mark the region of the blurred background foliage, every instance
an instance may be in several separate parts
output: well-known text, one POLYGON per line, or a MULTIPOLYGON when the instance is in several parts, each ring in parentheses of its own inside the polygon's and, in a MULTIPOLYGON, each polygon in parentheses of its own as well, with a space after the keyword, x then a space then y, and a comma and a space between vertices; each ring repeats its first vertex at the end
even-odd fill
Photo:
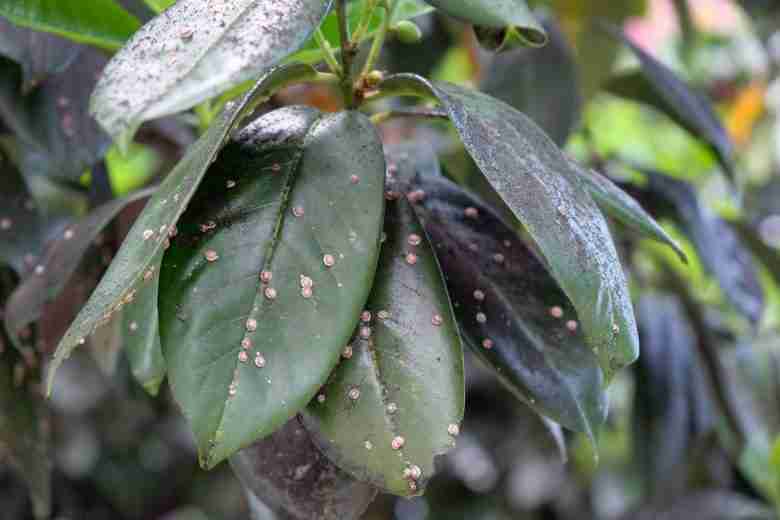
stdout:
MULTIPOLYGON (((456 450, 445 457, 425 496, 409 500, 380 495, 364 515, 368 520, 478 519, 775 519, 780 507, 780 95, 780 7, 773 0, 595 0, 540 0, 532 3, 552 36, 548 47, 490 54, 479 47, 470 28, 434 13, 414 19, 424 34, 420 45, 390 41, 382 60, 384 69, 420 73, 485 90, 527 113, 573 156, 611 177, 634 196, 683 245, 688 265, 661 245, 635 239, 616 224, 615 231, 634 294, 643 349, 639 363, 620 374, 609 390, 610 416, 598 436, 598 458, 586 438, 564 432, 516 401, 474 358, 467 356, 467 413, 456 450), (604 22, 623 28, 628 38, 711 101, 727 135, 701 131, 701 120, 639 102, 643 90, 627 96, 613 78, 631 78, 642 58, 604 29, 604 22)), ((16 340, 3 332, 0 341, 0 455, 0 509, 2 518, 32 518, 50 499, 57 519, 247 519, 249 507, 244 491, 226 463, 209 473, 198 470, 193 442, 164 385, 155 400, 134 381, 117 335, 97 338, 62 368, 52 400, 41 405, 35 374, 96 282, 141 206, 130 200, 116 211, 117 217, 96 234, 56 289, 26 310, 45 319, 21 317, 21 351, 10 347, 16 340)), ((56 36, 19 29, 0 21, 0 175, 4 179, 0 202, 11 220, 26 226, 0 246, 0 302, 45 259, 75 221, 108 200, 120 199, 164 175, 196 136, 209 112, 203 109, 143 126, 126 156, 119 153, 88 117, 85 103, 105 54, 56 36), (28 47, 13 47, 12 31, 27 31, 28 47)), ((393 120, 382 127, 386 143, 416 141, 436 150, 445 175, 491 202, 495 197, 446 125, 393 120)), ((336 96, 326 87, 293 87, 275 97, 273 104, 304 102, 327 110, 337 108, 336 96)), ((124 6, 143 22, 153 14, 144 3, 127 0, 124 6)), ((666 78, 650 75, 662 91, 672 89, 666 78)))

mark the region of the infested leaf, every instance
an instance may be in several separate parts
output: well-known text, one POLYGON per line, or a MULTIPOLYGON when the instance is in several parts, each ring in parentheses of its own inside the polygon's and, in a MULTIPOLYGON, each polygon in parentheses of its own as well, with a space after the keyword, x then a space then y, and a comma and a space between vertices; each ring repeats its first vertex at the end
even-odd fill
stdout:
POLYGON ((405 496, 421 493, 434 473, 435 456, 446 453, 454 444, 464 412, 463 352, 447 292, 432 248, 408 201, 402 197, 388 201, 385 217, 385 236, 374 285, 352 342, 344 342, 342 360, 316 399, 307 408, 304 424, 312 426, 315 442, 331 460, 359 480, 368 482, 389 493, 405 496))
POLYGON ((679 125, 707 144, 715 153, 727 176, 734 182, 736 174, 735 150, 728 133, 719 120, 710 102, 684 82, 670 69, 647 53, 614 28, 608 27, 606 32, 615 39, 624 43, 640 62, 640 69, 636 72, 630 72, 614 78, 607 83, 606 90, 616 95, 648 105, 667 115, 679 125))
POLYGON ((61 0, 0 0, 0 15, 17 25, 38 31, 49 32, 79 42, 93 45, 110 50, 118 49, 140 25, 137 19, 122 8, 113 0, 90 0, 89 9, 80 9, 72 2, 61 0))
POLYGON ((471 348, 496 374, 512 393, 541 415, 549 417, 569 429, 585 433, 593 440, 606 417, 607 403, 602 372, 580 329, 576 313, 568 299, 537 257, 518 237, 515 231, 479 200, 448 181, 420 178, 411 188, 426 194, 415 207, 434 246, 436 254, 445 276, 463 337, 471 348))
POLYGON ((186 110, 248 80, 256 78, 302 46, 329 10, 331 0, 277 0, 270 5, 262 0, 229 0, 218 4, 199 0, 180 0, 141 28, 108 64, 92 95, 91 111, 99 122, 124 149, 141 123, 186 110))
POLYGON ((291 520, 358 520, 376 495, 378 490, 366 483, 356 480, 339 468, 319 451, 297 417, 290 420, 277 431, 231 456, 230 465, 247 493, 256 497, 275 513, 283 518, 291 520))
POLYGON ((355 111, 324 115, 308 107, 288 107, 266 114, 241 131, 219 155, 179 223, 177 237, 165 255, 160 277, 160 333, 171 389, 195 433, 201 465, 209 469, 242 448, 277 429, 305 406, 333 369, 366 300, 376 268, 383 203, 384 165, 381 143, 369 119, 355 111))
POLYGON ((601 209, 605 213, 638 234, 668 245, 675 251, 683 262, 687 263, 687 258, 680 246, 641 206, 638 202, 616 185, 604 175, 589 169, 581 169, 582 179, 588 188, 592 197, 601 209))
POLYGON ((316 70, 304 65, 291 65, 276 68, 268 72, 239 102, 228 105, 200 139, 190 147, 187 153, 165 179, 134 224, 104 277, 71 326, 58 346, 48 374, 47 393, 50 393, 54 376, 58 367, 96 328, 99 324, 110 318, 128 295, 142 287, 145 276, 150 281, 157 274, 168 232, 177 222, 196 190, 204 175, 231 131, 257 103, 288 82, 305 80, 316 75, 316 70), (152 231, 154 236, 149 235, 147 231, 152 231))
POLYGON ((607 381, 621 368, 634 361, 638 354, 638 342, 634 318, 625 279, 606 221, 589 194, 578 165, 568 159, 530 119, 506 104, 484 94, 443 82, 430 82, 415 75, 399 74, 385 80, 379 88, 395 94, 437 98, 447 111, 467 150, 491 185, 528 231, 544 256, 552 274, 574 305, 589 344, 598 354, 607 381))
POLYGON ((6 330, 14 343, 23 329, 41 318, 45 304, 55 299, 65 286, 78 267, 81 260, 98 235, 128 203, 150 196, 154 188, 139 191, 123 199, 117 199, 104 204, 85 217, 68 226, 58 237, 50 239, 44 248, 43 256, 34 268, 32 273, 18 285, 8 300, 4 319, 6 330))
POLYGON ((501 49, 507 42, 507 37, 516 38, 526 45, 537 47, 544 45, 547 41, 547 36, 544 29, 535 18, 528 6, 524 0, 424 0, 448 15, 474 25, 479 28, 478 33, 493 42, 488 48, 501 49))

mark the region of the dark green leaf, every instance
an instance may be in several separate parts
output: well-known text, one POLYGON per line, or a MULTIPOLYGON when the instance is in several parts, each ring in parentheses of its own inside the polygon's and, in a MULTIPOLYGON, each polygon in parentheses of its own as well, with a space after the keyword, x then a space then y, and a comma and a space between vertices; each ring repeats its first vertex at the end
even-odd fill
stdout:
POLYGON ((464 411, 463 352, 447 291, 432 248, 411 206, 404 196, 387 202, 385 236, 374 286, 353 340, 345 349, 343 359, 328 381, 317 400, 311 403, 304 418, 314 424, 315 441, 328 457, 359 480, 366 481, 388 492, 403 496, 421 493, 434 471, 434 458, 452 448, 464 411))
POLYGON ((286 83, 307 79, 316 75, 316 70, 304 65, 292 65, 273 69, 267 73, 240 102, 230 104, 212 124, 207 132, 194 144, 161 185, 133 226, 104 277, 59 344, 49 370, 47 392, 51 392, 51 387, 57 367, 91 334, 100 323, 110 318, 128 296, 142 287, 144 278, 152 279, 158 270, 168 232, 173 228, 195 192, 209 165, 214 159, 232 130, 255 104, 286 83), (154 235, 147 239, 147 231, 151 231, 154 235))
POLYGON ((142 122, 186 110, 243 82, 257 77, 301 47, 328 11, 332 0, 275 0, 272 10, 264 0, 228 0, 219 4, 197 1, 180 1, 143 26, 107 66, 93 94, 91 108, 97 119, 114 139, 124 148, 142 122))
POLYGON ((230 458, 230 465, 247 493, 255 496, 274 512, 286 520, 358 520, 376 495, 378 490, 368 484, 356 480, 340 469, 319 451, 297 418, 293 418, 271 435, 239 451, 230 458))
POLYGON ((727 176, 734 182, 736 171, 733 144, 726 130, 718 119, 709 100, 696 92, 670 69, 641 49, 616 29, 609 28, 608 33, 625 44, 639 60, 640 66, 639 71, 625 74, 612 79, 605 88, 613 94, 651 106, 668 116, 684 128, 709 145, 715 153, 727 176))
POLYGON ((34 202, 29 193, 22 177, 16 167, 0 152, 0 177, 3 187, 0 191, 0 264, 9 264, 20 277, 32 267, 24 261, 26 255, 37 254, 42 236, 43 222, 35 208, 34 202))
POLYGON ((412 187, 426 194, 416 208, 433 243, 451 295, 462 334, 473 351, 496 372, 500 380, 518 397, 540 414, 548 416, 569 429, 586 433, 593 440, 606 416, 607 406, 602 373, 596 357, 587 345, 578 325, 577 316, 568 299, 535 255, 518 237, 516 233, 479 200, 447 181, 421 178, 412 187))
POLYGON ((487 95, 442 82, 431 82, 414 75, 403 74, 389 77, 379 87, 396 94, 438 98, 449 114, 466 148, 492 186, 528 231, 541 250, 552 274, 574 305, 590 345, 597 352, 608 382, 616 371, 635 360, 638 354, 638 338, 625 278, 604 217, 590 196, 577 165, 568 159, 532 121, 508 105, 487 95))
POLYGON ((696 338, 682 306, 675 297, 667 295, 651 294, 643 297, 638 306, 638 322, 643 351, 636 366, 636 391, 634 405, 634 437, 636 441, 634 453, 649 497, 670 497, 686 488, 687 466, 695 452, 697 438, 713 428, 715 421, 708 391, 702 378, 704 373, 697 357, 696 338))
POLYGON ((62 72, 76 57, 80 49, 79 45, 53 35, 15 26, 3 18, 0 18, 0 54, 7 56, 22 66, 24 73, 23 90, 28 91, 39 83, 50 74, 62 72))
POLYGON ((493 45, 494 48, 503 46, 507 32, 513 32, 525 45, 536 46, 543 46, 547 41, 547 36, 544 30, 534 16, 524 0, 424 0, 428 3, 439 9, 446 14, 476 26, 480 26, 483 33, 491 32, 491 39, 500 41, 499 45, 493 45))
POLYGON ((119 49, 140 25, 137 19, 125 11, 113 0, 90 0, 89 9, 66 0, 0 0, 0 16, 7 18, 16 25, 39 31, 50 32, 81 43, 85 43, 111 50, 119 49))
POLYGON ((154 396, 159 392, 159 388, 166 374, 166 365, 161 346, 159 333, 158 308, 158 279, 156 278, 148 284, 142 286, 135 296, 135 300, 132 305, 128 305, 122 312, 122 326, 125 352, 128 358, 131 370, 134 376, 147 392, 154 396))
POLYGON ((687 263, 687 258, 679 245, 663 229, 639 204, 636 200, 626 193, 605 176, 592 170, 581 169, 582 178, 587 186, 592 197, 602 211, 636 233, 668 245, 676 252, 682 261, 687 263))
POLYGON ((715 490, 699 491, 674 501, 664 501, 654 506, 644 506, 632 511, 621 517, 621 520, 675 520, 684 519, 709 520, 772 520, 777 517, 761 503, 728 490, 715 490))
POLYGON ((551 19, 546 19, 543 25, 549 37, 548 43, 542 49, 518 49, 495 56, 484 73, 480 90, 511 105, 528 116, 536 123, 560 146, 564 145, 570 133, 579 122, 581 109, 581 98, 577 89, 578 76, 573 58, 573 53, 560 30, 551 19))
POLYGON ((220 154, 180 222, 178 236, 164 258, 160 281, 160 333, 170 386, 195 434, 202 466, 210 469, 239 449, 274 431, 307 404, 333 369, 369 293, 378 257, 383 205, 384 159, 378 135, 366 117, 351 111, 327 116, 307 107, 290 107, 271 112, 242 130, 220 154), (266 284, 259 277, 264 270, 273 278, 266 284))
POLYGON ((700 203, 695 189, 689 184, 659 173, 642 170, 648 181, 647 190, 653 195, 660 198, 672 207, 673 214, 693 243, 705 267, 717 280, 726 297, 738 311, 755 324, 760 321, 764 308, 764 294, 752 256, 732 228, 708 208, 700 203))
POLYGON ((77 221, 64 230, 61 235, 52 239, 45 245, 43 258, 35 267, 32 274, 23 280, 8 299, 5 315, 5 327, 14 342, 22 329, 41 318, 44 305, 57 297, 78 267, 81 260, 97 236, 103 229, 127 204, 150 195, 153 190, 145 189, 125 198, 111 201, 97 208, 87 216, 77 221))

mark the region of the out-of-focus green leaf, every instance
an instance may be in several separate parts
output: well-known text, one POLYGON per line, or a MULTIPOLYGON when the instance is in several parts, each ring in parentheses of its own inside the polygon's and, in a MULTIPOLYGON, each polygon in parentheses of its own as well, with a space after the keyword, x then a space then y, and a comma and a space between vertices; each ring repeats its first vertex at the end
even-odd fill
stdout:
POLYGON ((88 7, 73 0, 0 0, 0 15, 17 25, 39 31, 49 32, 81 43, 85 43, 111 50, 119 49, 140 25, 139 21, 122 8, 113 0, 91 0, 88 7))
POLYGON ((136 143, 132 143, 124 155, 115 147, 111 147, 106 155, 105 159, 108 170, 112 192, 118 196, 123 196, 146 185, 159 169, 162 159, 154 148, 136 143))
POLYGON ((640 507, 622 516, 620 520, 674 520, 687 518, 699 520, 772 520, 776 518, 775 514, 759 502, 725 489, 699 491, 682 497, 674 501, 664 501, 656 505, 640 507))
POLYGON ((58 296, 78 267, 81 260, 97 236, 110 221, 129 203, 150 196, 154 188, 140 191, 128 197, 111 201, 95 209, 92 213, 68 226, 61 235, 48 241, 45 246, 43 258, 37 263, 31 275, 24 279, 15 290, 8 300, 4 319, 7 332, 16 343, 21 330, 41 318, 44 305, 58 296))
POLYGON ((59 344, 49 370, 47 392, 50 392, 56 369, 95 329, 99 324, 111 318, 114 313, 131 294, 145 286, 144 281, 152 280, 158 270, 169 231, 174 227, 196 190, 208 168, 232 130, 258 102, 265 99, 282 85, 314 77, 317 71, 306 65, 290 65, 270 70, 240 101, 227 106, 202 137, 190 147, 187 153, 167 177, 136 221, 104 277, 59 344))
POLYGON ((474 25, 478 28, 477 33, 491 42, 488 47, 494 49, 500 49, 507 43, 507 39, 516 38, 523 44, 536 47, 544 45, 547 41, 547 36, 544 29, 536 19, 524 0, 424 0, 448 15, 474 25))
POLYGON ((480 90, 509 104, 532 119, 560 146, 564 145, 570 133, 579 122, 581 107, 581 97, 577 89, 578 77, 571 49, 557 25, 550 18, 542 23, 549 37, 548 43, 540 49, 519 49, 497 55, 492 60, 483 75, 480 90))
POLYGON ((181 0, 143 26, 120 52, 109 62, 92 95, 91 110, 100 123, 124 150, 142 122, 183 111, 260 75, 301 47, 328 11, 332 0, 275 0, 272 10, 263 0, 228 0, 218 4, 196 0, 181 0))
POLYGON ((4 154, 0 153, 0 177, 2 181, 3 187, 0 191, 0 263, 10 265, 20 277, 32 267, 24 261, 25 256, 36 254, 40 246, 43 224, 22 177, 14 165, 6 158, 4 154))
POLYGON ((177 1, 175 0, 144 0, 148 6, 152 9, 157 13, 159 13, 163 11, 172 5, 177 1))
POLYGON ((597 358, 585 341, 572 305, 535 254, 519 239, 515 231, 479 200, 447 181, 421 177, 411 186, 420 201, 416 207, 433 244, 454 304, 462 335, 473 351, 495 371, 498 377, 514 394, 536 411, 572 430, 585 433, 594 440, 606 416, 607 406, 603 377, 597 358))
POLYGON ((614 38, 623 42, 639 60, 640 66, 638 72, 631 72, 614 78, 606 85, 606 89, 613 94, 651 106, 670 117, 681 126, 709 145, 716 155, 727 176, 734 182, 736 176, 735 151, 728 133, 718 119, 709 101, 695 91, 683 81, 670 69, 644 51, 615 28, 608 28, 607 32, 614 38))
POLYGON ((160 278, 160 333, 172 393, 189 420, 197 442, 201 466, 211 468, 240 449, 277 429, 305 406, 328 377, 348 341, 371 288, 379 252, 385 168, 381 142, 369 119, 355 111, 326 115, 308 107, 290 107, 271 112, 244 128, 218 157, 180 221, 176 239, 164 257, 160 278))
POLYGON ((465 147, 491 185, 528 231, 540 249, 553 275, 574 305, 589 344, 598 354, 607 382, 617 370, 636 360, 639 347, 634 318, 625 278, 605 219, 591 198, 577 168, 531 120, 510 106, 487 95, 442 82, 430 82, 416 75, 400 74, 388 78, 380 86, 385 92, 439 99, 459 133, 465 147))
POLYGON ((50 74, 61 72, 75 59, 80 50, 80 46, 56 36, 16 26, 0 17, 0 54, 4 55, 21 65, 24 73, 23 90, 28 91, 38 84, 50 74))
POLYGON ((433 250, 409 202, 400 196, 388 202, 385 218, 385 238, 374 285, 352 342, 344 348, 343 359, 321 391, 322 396, 310 404, 304 418, 316 425, 315 441, 328 457, 355 477, 396 495, 406 496, 421 493, 435 471, 434 458, 452 448, 463 417, 464 407, 463 352, 447 291, 433 250))
POLYGON ((365 482, 358 481, 342 470, 321 453, 297 418, 293 418, 271 435, 239 451, 230 458, 230 465, 247 493, 256 497, 275 513, 288 520, 358 520, 377 494, 377 489, 365 482))

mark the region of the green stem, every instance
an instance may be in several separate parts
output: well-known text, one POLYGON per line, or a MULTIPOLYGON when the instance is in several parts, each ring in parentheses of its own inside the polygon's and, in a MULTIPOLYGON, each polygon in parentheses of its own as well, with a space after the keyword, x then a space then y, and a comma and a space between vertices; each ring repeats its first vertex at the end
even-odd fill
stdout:
POLYGON ((382 6, 385 10, 385 16, 383 22, 373 40, 369 53, 362 71, 362 75, 365 75, 371 72, 380 54, 389 29, 394 11, 397 5, 397 1, 393 1, 391 6, 388 2, 388 0, 382 0, 382 6))
POLYGON ((341 49, 341 67, 342 71, 341 76, 341 86, 344 100, 344 104, 347 109, 351 109, 355 108, 353 79, 352 78, 352 64, 355 52, 355 48, 350 40, 349 31, 347 23, 347 13, 346 0, 338 0, 336 5, 338 20, 341 49))
POLYGON ((355 45, 359 44, 370 26, 370 23, 379 0, 370 0, 365 3, 363 12, 361 16, 361 19, 356 29, 352 35, 352 43, 355 45))
POLYGON ((341 75, 342 71, 337 59, 329 43, 322 32, 320 28, 317 28, 314 35, 316 42, 322 50, 324 59, 330 69, 334 74, 341 75))

